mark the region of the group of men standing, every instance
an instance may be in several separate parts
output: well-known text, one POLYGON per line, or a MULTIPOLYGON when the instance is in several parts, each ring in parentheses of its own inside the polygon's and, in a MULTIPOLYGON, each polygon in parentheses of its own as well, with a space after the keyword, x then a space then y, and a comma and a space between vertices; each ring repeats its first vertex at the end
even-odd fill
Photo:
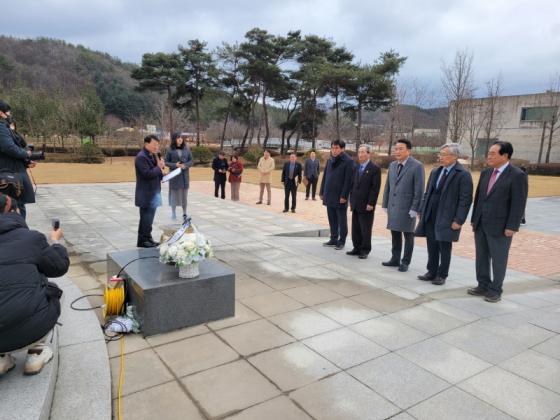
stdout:
MULTIPOLYGON (((428 252, 427 273, 418 276, 419 280, 428 281, 435 285, 444 285, 448 276, 453 242, 458 242, 461 229, 467 220, 472 201, 473 183, 471 175, 458 161, 460 154, 459 144, 452 143, 441 146, 438 156, 440 165, 433 169, 425 189, 423 164, 411 156, 412 144, 408 139, 399 139, 394 148, 395 160, 389 166, 383 195, 382 208, 387 214, 387 228, 391 231, 392 243, 391 258, 382 264, 406 272, 411 261, 414 245, 414 236, 426 237, 428 252)), ((501 297, 512 236, 519 228, 524 212, 528 190, 527 174, 510 163, 514 148, 507 142, 497 141, 490 147, 487 158, 488 168, 482 171, 475 196, 471 222, 475 237, 477 286, 468 290, 471 295, 483 296, 487 302, 498 302, 501 297)), ((379 167, 370 160, 370 148, 365 144, 358 149, 358 165, 345 153, 345 142, 339 140, 331 142, 331 156, 326 165, 319 195, 326 206, 330 229, 330 239, 324 245, 340 250, 344 248, 347 235, 347 209, 349 203, 352 214, 352 250, 345 253, 365 260, 371 250, 371 237, 375 209, 381 185, 381 172, 379 167)))

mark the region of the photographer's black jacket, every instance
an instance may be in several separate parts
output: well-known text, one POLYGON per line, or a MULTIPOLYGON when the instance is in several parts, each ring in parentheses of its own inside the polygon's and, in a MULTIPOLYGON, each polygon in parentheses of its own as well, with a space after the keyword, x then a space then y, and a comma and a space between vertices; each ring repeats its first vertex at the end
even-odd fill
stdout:
POLYGON ((69 259, 66 249, 60 245, 49 246, 44 235, 36 231, 29 230, 22 217, 16 213, 0 214, 0 353, 9 352, 31 344, 46 335, 54 326, 60 314, 59 296, 53 296, 53 291, 47 282, 47 277, 60 277, 68 271, 69 259))
POLYGON ((23 195, 17 199, 23 203, 35 203, 35 198, 32 184, 27 174, 26 167, 27 169, 28 156, 25 147, 25 141, 17 133, 10 129, 5 120, 0 119, 0 169, 8 169, 18 174, 22 180, 24 189, 23 195))

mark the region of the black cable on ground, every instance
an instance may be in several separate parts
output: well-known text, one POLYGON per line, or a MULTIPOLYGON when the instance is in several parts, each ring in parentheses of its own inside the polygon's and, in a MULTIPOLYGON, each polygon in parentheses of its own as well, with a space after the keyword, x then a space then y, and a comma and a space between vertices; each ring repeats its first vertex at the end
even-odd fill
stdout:
POLYGON ((70 308, 77 311, 87 311, 101 308, 102 306, 101 305, 93 307, 87 308, 77 308, 73 306, 75 303, 84 298, 91 297, 102 297, 105 295, 101 294, 88 294, 77 298, 70 303, 70 308))

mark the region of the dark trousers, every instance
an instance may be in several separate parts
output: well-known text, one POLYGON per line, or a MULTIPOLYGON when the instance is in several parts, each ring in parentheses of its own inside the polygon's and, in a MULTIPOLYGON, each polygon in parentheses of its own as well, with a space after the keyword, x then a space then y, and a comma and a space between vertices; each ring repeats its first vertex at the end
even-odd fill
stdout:
POLYGON ((316 191, 318 180, 317 178, 308 178, 308 182, 306 188, 306 198, 309 198, 310 194, 310 188, 312 193, 312 197, 314 200, 316 193, 316 191))
POLYGON ((369 254, 371 250, 371 244, 372 230, 374 218, 374 211, 362 212, 352 211, 352 237, 353 249, 362 254, 369 254))
POLYGON ((506 272, 507 264, 512 238, 504 235, 496 236, 487 235, 480 224, 476 229, 474 234, 475 238, 476 264, 476 275, 479 286, 500 294, 502 293, 502 287, 506 272), (493 281, 490 274, 490 267, 492 269, 493 281))
POLYGON ((437 240, 435 234, 435 226, 434 222, 431 218, 425 225, 425 230, 428 252, 428 259, 427 268, 428 272, 435 276, 445 279, 447 278, 451 259, 452 242, 440 241, 437 240))
POLYGON ((331 241, 336 241, 337 243, 344 244, 348 233, 347 218, 347 206, 327 206, 327 212, 330 229, 330 237, 331 241))
POLYGON ((292 203, 291 210, 296 210, 297 185, 292 181, 289 180, 285 182, 284 187, 284 195, 285 193, 284 202, 284 210, 288 210, 289 208, 289 200, 291 194, 292 199, 292 203))
POLYGON ((405 265, 409 265, 410 264, 414 246, 414 232, 403 232, 391 230, 392 240, 392 256, 391 260, 395 262, 399 262, 405 265), (405 240, 404 249, 404 253, 401 261, 402 243, 402 239, 403 235, 405 240))
POLYGON ((215 184, 215 188, 214 197, 218 197, 219 190, 221 187, 221 198, 225 200, 225 190, 226 178, 225 174, 222 176, 220 175, 214 180, 215 184))
POLYGON ((137 241, 139 245, 147 241, 153 240, 152 235, 151 236, 153 222, 155 215, 157 207, 139 207, 140 214, 140 218, 138 230, 138 237, 137 241))

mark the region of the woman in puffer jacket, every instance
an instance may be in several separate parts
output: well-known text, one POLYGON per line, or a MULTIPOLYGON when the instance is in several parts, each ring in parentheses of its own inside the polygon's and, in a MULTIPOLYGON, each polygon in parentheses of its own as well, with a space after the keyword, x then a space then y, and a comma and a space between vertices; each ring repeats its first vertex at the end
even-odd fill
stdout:
POLYGON ((44 235, 28 228, 23 218, 18 212, 15 200, 6 195, 0 194, 0 375, 5 374, 15 366, 14 360, 9 353, 21 349, 28 348, 28 353, 23 373, 30 375, 39 373, 42 369, 53 357, 52 351, 43 341, 55 325, 60 314, 60 299, 62 292, 55 284, 48 281, 48 277, 60 277, 68 271, 69 263, 68 253, 64 247, 58 243, 62 236, 62 229, 54 230, 50 233, 53 245, 49 245, 44 235))

